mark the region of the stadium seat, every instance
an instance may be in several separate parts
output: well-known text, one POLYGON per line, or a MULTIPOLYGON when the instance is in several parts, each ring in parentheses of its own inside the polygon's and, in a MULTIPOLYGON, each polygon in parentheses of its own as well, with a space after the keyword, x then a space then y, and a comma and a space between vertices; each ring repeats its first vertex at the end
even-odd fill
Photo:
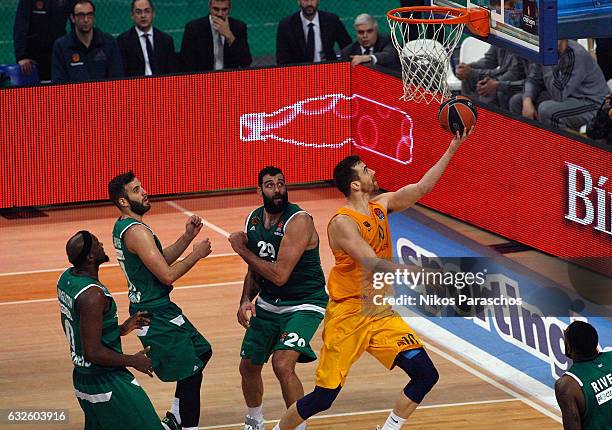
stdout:
POLYGON ((10 82, 8 86, 31 86, 40 84, 40 81, 37 68, 35 64, 33 66, 33 70, 30 75, 26 75, 22 73, 21 68, 18 64, 5 64, 0 66, 0 72, 7 77, 10 82))
POLYGON ((490 47, 490 44, 473 37, 467 37, 462 43, 460 47, 459 62, 468 64, 477 61, 481 59, 490 47))
MULTIPOLYGON (((582 39, 577 39, 577 42, 584 47, 587 51, 589 50, 588 45, 588 38, 580 38, 582 39)), ((595 39, 593 39, 593 49, 596 49, 597 44, 596 43, 595 39)))

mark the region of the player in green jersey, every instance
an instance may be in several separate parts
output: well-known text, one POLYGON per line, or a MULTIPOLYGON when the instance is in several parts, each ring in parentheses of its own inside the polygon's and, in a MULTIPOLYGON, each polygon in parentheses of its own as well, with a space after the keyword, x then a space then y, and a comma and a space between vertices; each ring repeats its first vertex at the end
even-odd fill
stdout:
POLYGON ((57 290, 62 326, 69 344, 74 367, 73 382, 77 399, 85 415, 85 430, 125 430, 162 429, 161 423, 148 397, 134 377, 125 367, 131 367, 152 377, 152 361, 147 357, 148 347, 134 355, 123 354, 120 337, 149 323, 146 313, 139 312, 118 326, 116 304, 107 288, 99 281, 99 266, 110 260, 96 237, 87 231, 80 231, 69 239, 66 246, 67 257, 74 266, 64 271, 58 281, 57 290))
POLYGON ((185 231, 173 245, 164 248, 150 227, 143 222, 143 216, 151 208, 146 191, 131 171, 111 179, 108 188, 110 198, 122 213, 113 228, 113 240, 119 264, 123 270, 127 280, 131 314, 143 309, 149 312, 151 323, 137 332, 142 345, 151 347, 150 354, 155 374, 164 382, 176 381, 176 391, 170 410, 162 421, 166 430, 194 430, 198 428, 200 413, 200 391, 204 369, 212 354, 211 346, 186 317, 178 306, 171 301, 169 296, 174 282, 190 270, 198 261, 211 253, 211 245, 208 238, 194 245, 191 253, 181 260, 177 261, 202 229, 202 220, 197 216, 191 216, 187 221, 185 231))
POLYGON ((557 381, 555 385, 555 392, 562 414, 564 430, 608 430, 612 428, 612 351, 602 352, 598 351, 598 334, 593 326, 583 321, 578 320, 571 323, 565 331, 565 341, 566 355, 573 360, 572 366, 557 381))
POLYGON ((243 393, 247 406, 244 430, 264 430, 264 421, 262 409, 263 385, 261 374, 262 368, 271 355, 273 370, 280 383, 284 400, 288 407, 304 395, 303 387, 295 371, 296 362, 312 362, 317 358, 309 343, 323 318, 328 299, 319 253, 319 239, 311 216, 297 205, 289 203, 285 179, 281 169, 274 167, 267 167, 260 171, 258 178, 258 191, 264 205, 252 211, 246 220, 244 232, 231 233, 229 240, 233 248, 249 266, 245 279, 237 317, 239 322, 246 330, 241 349, 240 369, 243 393))

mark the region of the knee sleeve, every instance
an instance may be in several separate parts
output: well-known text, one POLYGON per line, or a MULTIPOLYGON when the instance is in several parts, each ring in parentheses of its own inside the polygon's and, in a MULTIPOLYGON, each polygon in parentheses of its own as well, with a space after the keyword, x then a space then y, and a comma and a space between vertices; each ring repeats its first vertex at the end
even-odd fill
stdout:
POLYGON ((176 386, 175 397, 179 398, 179 407, 181 419, 181 423, 183 427, 193 427, 198 425, 200 414, 200 392, 203 376, 201 370, 187 378, 178 381, 176 386))
POLYGON ((315 386, 315 390, 297 401, 296 404, 297 410, 300 416, 305 420, 318 413, 330 408, 342 388, 339 386, 335 389, 328 389, 315 386))
POLYGON ((421 403, 425 396, 439 380, 439 375, 434 365, 424 349, 405 351, 399 354, 396 358, 395 364, 402 369, 409 375, 411 379, 404 389, 404 393, 408 398, 416 403, 421 403))

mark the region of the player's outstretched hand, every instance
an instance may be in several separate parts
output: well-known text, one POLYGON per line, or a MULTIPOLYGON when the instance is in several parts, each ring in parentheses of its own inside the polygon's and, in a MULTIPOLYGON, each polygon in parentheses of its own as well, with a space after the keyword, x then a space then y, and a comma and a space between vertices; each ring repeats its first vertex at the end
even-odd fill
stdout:
POLYGON ((198 254, 196 255, 198 255, 200 259, 204 258, 209 255, 212 251, 210 239, 208 238, 207 238, 202 241, 197 243, 193 248, 193 252, 198 254))
POLYGON ((137 353, 132 356, 132 367, 141 372, 153 377, 153 368, 151 359, 147 355, 150 349, 150 346, 147 346, 146 348, 137 353))
POLYGON ((246 244, 248 239, 246 234, 241 231, 232 233, 231 233, 228 239, 234 251, 239 254, 246 248, 246 244))
POLYGON ((460 146, 473 132, 475 127, 473 125, 468 131, 464 130, 463 134, 460 134, 458 131, 455 136, 452 140, 449 146, 450 150, 456 151, 460 146))
POLYGON ((187 235, 192 239, 196 237, 199 233, 203 226, 202 218, 196 215, 193 215, 187 220, 185 230, 187 235))
POLYGON ((256 307, 251 301, 246 301, 241 304, 237 313, 237 320, 245 329, 249 327, 250 321, 250 317, 247 312, 250 312, 252 316, 256 316, 256 307))
POLYGON ((120 327, 120 335, 124 336, 136 329, 139 329, 150 324, 149 315, 148 311, 138 311, 137 313, 129 317, 120 327))

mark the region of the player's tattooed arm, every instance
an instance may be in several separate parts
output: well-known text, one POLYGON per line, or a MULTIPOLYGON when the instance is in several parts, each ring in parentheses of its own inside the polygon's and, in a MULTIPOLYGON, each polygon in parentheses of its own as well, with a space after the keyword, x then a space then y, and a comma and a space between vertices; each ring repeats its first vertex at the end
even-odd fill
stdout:
POLYGON ((555 394, 562 413, 563 426, 564 430, 581 430, 582 428, 580 418, 582 414, 580 409, 582 404, 582 410, 584 410, 584 397, 578 383, 571 377, 567 375, 564 375, 555 382, 555 394))
POLYGON ((231 233, 229 240, 232 247, 249 266, 262 277, 268 280, 278 286, 282 286, 287 282, 297 263, 309 245, 313 236, 316 232, 313 221, 311 216, 305 213, 298 213, 285 227, 284 236, 281 243, 276 261, 267 261, 261 258, 249 250, 246 245, 247 240, 245 232, 231 233))

